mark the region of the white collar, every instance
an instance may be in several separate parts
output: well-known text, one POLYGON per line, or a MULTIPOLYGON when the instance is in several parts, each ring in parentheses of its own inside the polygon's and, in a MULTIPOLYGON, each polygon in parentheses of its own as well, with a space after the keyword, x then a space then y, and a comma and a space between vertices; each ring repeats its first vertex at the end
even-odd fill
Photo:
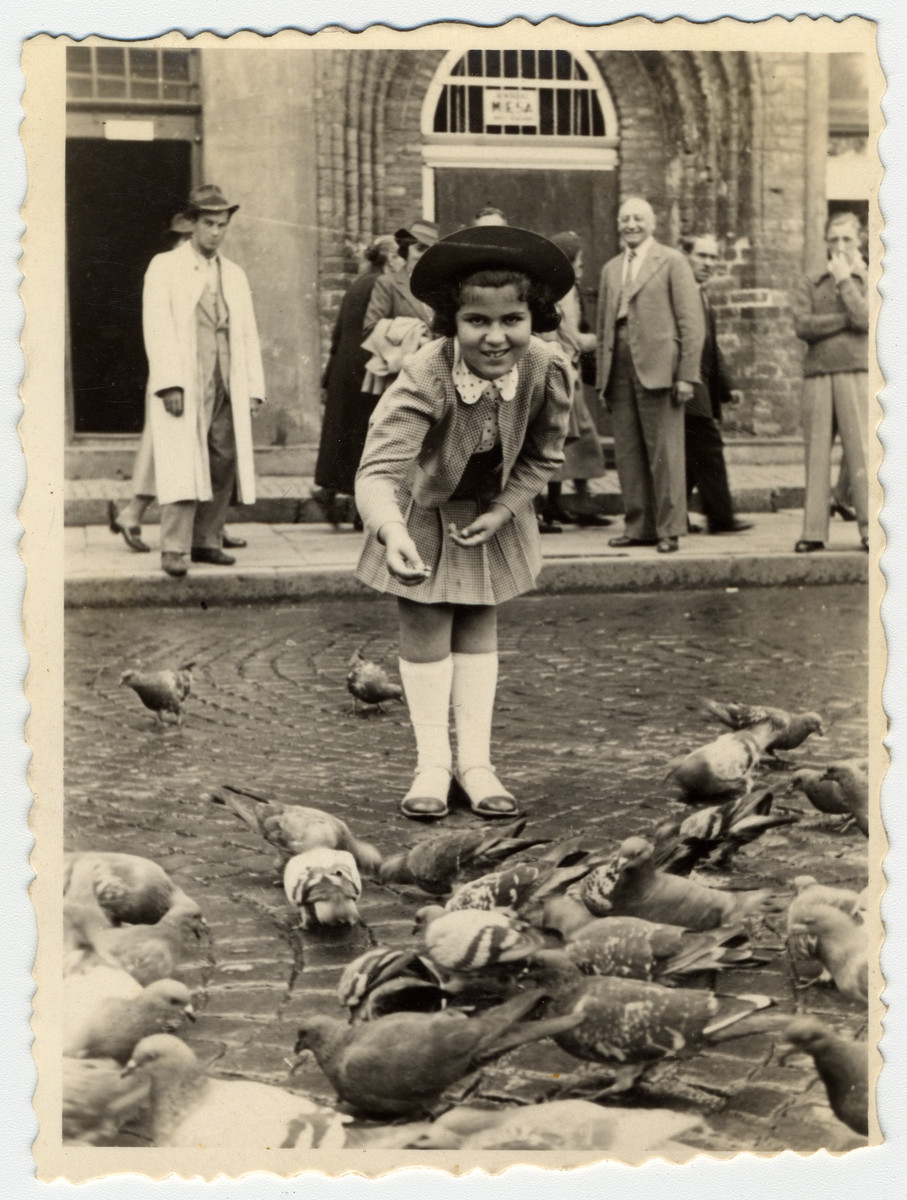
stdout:
MULTIPOLYGON (((632 261, 636 270, 647 254, 650 247, 654 242, 652 235, 648 235, 640 245, 634 248, 634 256, 632 261)), ((629 247, 624 246, 624 257, 626 262, 630 262, 628 255, 629 247)))
POLYGON ((502 401, 511 401, 516 393, 519 378, 518 363, 514 365, 505 375, 496 380, 484 379, 471 371, 463 359, 460 344, 455 338, 456 349, 454 366, 452 371, 453 381, 463 403, 470 405, 477 403, 483 393, 490 384, 496 389, 502 401))
POLYGON ((190 248, 197 261, 203 268, 209 272, 219 267, 220 263, 219 254, 216 254, 210 258, 199 253, 190 241, 190 248))

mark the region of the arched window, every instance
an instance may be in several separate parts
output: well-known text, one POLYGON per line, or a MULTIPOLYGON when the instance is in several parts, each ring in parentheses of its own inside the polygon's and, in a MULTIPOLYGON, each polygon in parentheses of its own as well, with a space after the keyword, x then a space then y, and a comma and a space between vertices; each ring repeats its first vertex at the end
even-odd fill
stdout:
POLYGON ((437 73, 423 108, 423 134, 430 135, 526 137, 556 139, 610 139, 616 135, 616 112, 592 59, 583 52, 574 53, 564 50, 516 50, 484 49, 450 54, 437 73))

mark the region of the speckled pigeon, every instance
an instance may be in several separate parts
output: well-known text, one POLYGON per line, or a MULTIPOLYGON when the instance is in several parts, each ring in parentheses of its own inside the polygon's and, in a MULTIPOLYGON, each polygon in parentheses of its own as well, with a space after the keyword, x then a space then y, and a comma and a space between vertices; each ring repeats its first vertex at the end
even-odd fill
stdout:
POLYGON ((688 988, 666 988, 657 983, 615 977, 583 974, 563 951, 547 950, 539 952, 526 966, 526 976, 550 995, 543 1005, 545 1014, 579 1014, 582 1023, 553 1037, 558 1045, 574 1057, 592 1062, 638 1064, 678 1054, 686 1049, 761 1029, 763 1025, 743 1022, 773 1003, 767 996, 719 996, 704 990, 688 988))
POLYGON ((209 1077, 191 1049, 178 1038, 168 1034, 159 1034, 141 1039, 126 1066, 126 1073, 147 1079, 150 1086, 152 1131, 155 1146, 201 1149, 237 1149, 278 1150, 282 1148, 339 1149, 345 1144, 344 1124, 350 1119, 293 1091, 250 1080, 228 1080, 209 1077))
POLYGON ((768 890, 749 892, 731 892, 703 885, 694 880, 666 873, 655 868, 653 845, 642 838, 635 837, 624 840, 613 867, 598 868, 583 880, 578 890, 579 898, 595 916, 626 915, 702 931, 737 922, 748 913, 765 905, 770 895, 768 890))
POLYGON ((485 828, 470 828, 433 835, 419 842, 408 850, 384 859, 379 872, 381 882, 416 886, 431 895, 445 895, 460 878, 472 879, 495 868, 505 859, 530 847, 546 843, 547 839, 519 837, 527 823, 524 817, 493 830, 485 828))
POLYGON ((121 675, 120 684, 129 686, 136 692, 144 706, 154 712, 161 723, 164 723, 164 713, 168 712, 176 716, 176 724, 182 724, 182 704, 191 693, 193 661, 176 668, 169 668, 153 672, 146 672, 135 670, 126 670, 121 675))
POLYGON ((784 1028, 780 1060, 784 1061, 796 1050, 812 1056, 819 1075, 825 1087, 831 1107, 837 1117, 854 1131, 864 1135, 868 1135, 868 1045, 866 1041, 856 1041, 839 1037, 826 1028, 818 1018, 811 1016, 797 1016, 784 1028))
POLYGON ((629 916, 613 916, 591 920, 570 936, 564 949, 569 959, 586 974, 612 975, 632 979, 661 982, 668 985, 682 981, 685 976, 752 964, 754 960, 752 947, 743 925, 727 925, 711 931, 699 932, 672 925, 652 922, 629 916))
POLYGON ((713 716, 733 730, 748 729, 767 720, 773 725, 775 732, 765 749, 769 753, 779 750, 786 751, 798 748, 813 732, 823 737, 825 732, 822 717, 816 712, 791 713, 780 708, 769 706, 754 706, 736 703, 724 703, 703 699, 702 704, 713 716))
POLYGON ((445 1090, 472 1071, 520 1045, 565 1032, 583 1019, 573 1014, 533 1021, 526 1019, 545 993, 535 988, 481 1014, 469 1018, 458 1012, 395 1014, 377 1020, 347 1025, 328 1016, 312 1015, 301 1024, 295 1046, 297 1056, 310 1049, 340 1098, 358 1111, 383 1116, 411 1114, 427 1111, 445 1090))
POLYGON ((380 852, 372 845, 355 837, 344 820, 317 808, 280 803, 225 783, 207 794, 214 803, 224 806, 276 849, 284 862, 295 855, 320 847, 345 851, 352 854, 363 873, 372 874, 382 862, 380 852))

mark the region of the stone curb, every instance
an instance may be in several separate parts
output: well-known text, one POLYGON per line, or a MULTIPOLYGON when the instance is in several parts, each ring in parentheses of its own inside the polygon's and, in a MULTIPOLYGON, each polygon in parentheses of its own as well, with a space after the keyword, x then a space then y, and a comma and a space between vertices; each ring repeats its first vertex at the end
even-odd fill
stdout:
MULTIPOLYGON (((868 555, 859 551, 841 551, 807 556, 792 554, 707 557, 675 556, 641 558, 620 556, 546 559, 535 594, 555 595, 576 592, 629 593, 650 591, 823 585, 868 582, 868 555)), ((375 593, 357 581, 351 568, 318 568, 282 567, 239 570, 227 573, 192 572, 183 580, 171 580, 162 573, 151 576, 113 577, 103 574, 74 576, 65 580, 64 599, 67 608, 158 607, 199 607, 295 602, 332 597, 374 599, 375 593)))

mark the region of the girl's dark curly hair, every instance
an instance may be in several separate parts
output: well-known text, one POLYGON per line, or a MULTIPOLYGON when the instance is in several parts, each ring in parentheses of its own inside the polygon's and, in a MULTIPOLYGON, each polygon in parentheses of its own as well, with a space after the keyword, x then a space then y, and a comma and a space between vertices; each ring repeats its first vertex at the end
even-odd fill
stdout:
POLYGON ((432 297, 434 312, 433 331, 437 336, 452 337, 456 335, 456 314, 465 301, 465 293, 472 288, 500 288, 510 285, 516 287, 517 299, 528 304, 531 316, 531 328, 534 333, 550 332, 557 328, 560 322, 560 315, 555 306, 552 288, 547 284, 531 280, 525 273, 511 269, 483 269, 457 280, 450 282, 432 297))

